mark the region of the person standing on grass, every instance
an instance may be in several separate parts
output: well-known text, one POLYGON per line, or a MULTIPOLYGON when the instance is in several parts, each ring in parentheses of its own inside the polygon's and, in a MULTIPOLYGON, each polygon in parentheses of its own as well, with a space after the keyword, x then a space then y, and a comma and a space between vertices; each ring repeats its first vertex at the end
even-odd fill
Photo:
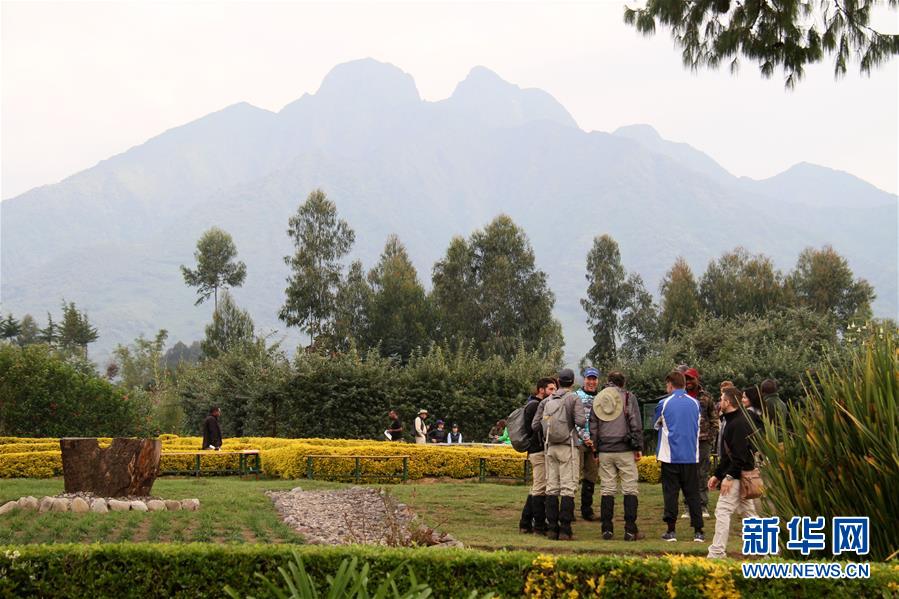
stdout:
MULTIPOLYGON (((717 440, 719 425, 719 415, 717 411, 717 404, 709 393, 702 387, 699 372, 694 368, 689 368, 684 372, 685 382, 685 389, 688 395, 699 402, 700 410, 699 457, 698 470, 699 468, 698 483, 701 510, 703 518, 709 518, 708 505, 708 493, 706 482, 708 478, 711 459, 711 450, 717 440)), ((682 518, 689 518, 689 511, 684 497, 684 511, 682 518)))
POLYGON ((600 513, 602 536, 606 541, 613 538, 614 503, 619 481, 623 497, 625 527, 624 541, 634 541, 645 538, 636 525, 638 505, 638 474, 637 463, 642 456, 643 440, 642 424, 637 399, 625 389, 626 380, 624 374, 614 370, 607 375, 608 385, 597 395, 593 405, 594 428, 591 432, 599 457, 600 492, 600 513))
MULTIPOLYGON (((598 470, 598 465, 595 447, 589 447, 581 442, 579 446, 579 473, 581 488, 580 506, 582 517, 589 522, 595 520, 593 505, 593 499, 598 470)), ((595 420, 593 408, 598 386, 599 371, 595 368, 589 367, 584 372, 584 384, 576 393, 580 401, 580 408, 584 411, 587 433, 591 433, 591 420, 595 420)))
MULTIPOLYGON (((546 535, 546 515, 545 508, 546 478, 544 444, 544 440, 541 428, 536 429, 530 428, 530 442, 527 450, 528 460, 531 464, 532 476, 532 486, 523 508, 519 524, 519 531, 524 534, 533 533, 541 535, 546 535)), ((537 381, 535 392, 529 397, 525 406, 523 419, 526 426, 530 426, 534 419, 539 406, 542 401, 556 391, 556 384, 552 378, 542 378, 537 381)))
POLYGON ((741 473, 755 469, 754 458, 749 438, 753 432, 753 428, 747 417, 740 408, 741 392, 733 386, 722 390, 719 402, 720 409, 727 423, 723 435, 722 444, 723 452, 713 476, 707 481, 707 488, 714 491, 720 483, 720 493, 715 512, 716 521, 714 538, 708 550, 708 558, 726 558, 726 549, 732 515, 736 512, 742 512, 744 516, 756 516, 753 501, 741 498, 741 473))
POLYGON ((390 427, 385 432, 390 441, 402 441, 403 426, 397 412, 395 410, 391 410, 388 415, 388 416, 391 421, 390 427))
POLYGON ((678 499, 680 490, 684 493, 689 509, 691 525, 694 529, 694 542, 704 542, 703 523, 698 490, 699 437, 700 411, 699 403, 685 392, 685 376, 675 369, 666 376, 666 388, 668 395, 661 400, 656 407, 654 417, 655 429, 659 431, 657 460, 661 462, 661 480, 664 499, 664 520, 667 525, 667 532, 662 536, 663 540, 672 542, 677 540, 675 531, 678 514, 678 499))
POLYGON ((220 450, 223 443, 221 429, 218 420, 221 414, 221 409, 217 406, 213 406, 203 423, 202 428, 202 434, 203 438, 202 445, 202 449, 207 450, 220 450))
POLYGON ((539 404, 532 424, 532 430, 536 431, 541 427, 545 442, 546 488, 545 510, 547 521, 547 537, 556 540, 572 540, 573 534, 571 523, 574 517, 574 498, 578 484, 579 464, 578 439, 592 449, 592 441, 587 433, 584 412, 579 398, 571 389, 574 383, 574 372, 566 368, 559 372, 559 388, 539 404))
POLYGON ((426 421, 429 412, 425 409, 420 409, 419 412, 414 421, 414 426, 415 444, 427 444, 428 427, 426 421))

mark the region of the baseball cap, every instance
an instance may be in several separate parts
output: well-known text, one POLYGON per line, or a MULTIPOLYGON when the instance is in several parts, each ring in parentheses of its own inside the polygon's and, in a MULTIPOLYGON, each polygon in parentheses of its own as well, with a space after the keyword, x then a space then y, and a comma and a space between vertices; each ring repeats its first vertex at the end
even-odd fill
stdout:
POLYGON ((573 371, 569 368, 565 368, 559 371, 558 376, 560 383, 562 382, 573 383, 575 376, 573 371))
POLYGON ((599 372, 596 368, 590 367, 585 370, 583 374, 584 378, 591 377, 599 377, 599 372))
POLYGON ((685 377, 689 377, 694 379, 699 380, 700 378, 699 372, 694 368, 689 368, 683 373, 685 377))

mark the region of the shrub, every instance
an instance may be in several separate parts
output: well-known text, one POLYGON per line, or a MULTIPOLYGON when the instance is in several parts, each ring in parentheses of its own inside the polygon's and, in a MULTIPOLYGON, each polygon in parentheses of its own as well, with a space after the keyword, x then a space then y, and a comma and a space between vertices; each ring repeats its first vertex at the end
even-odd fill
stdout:
POLYGON ((661 465, 655 456, 644 456, 637 462, 637 468, 639 476, 639 480, 643 482, 653 483, 655 484, 660 482, 661 478, 661 465))
POLYGON ((784 523, 794 516, 825 516, 828 522, 835 516, 868 516, 870 520, 870 556, 882 560, 899 552, 899 454, 899 349, 892 331, 884 335, 873 336, 856 348, 848 359, 828 364, 813 377, 804 405, 790 407, 790 429, 780 441, 776 426, 768 425, 760 447, 768 463, 761 471, 765 479, 767 496, 784 523))

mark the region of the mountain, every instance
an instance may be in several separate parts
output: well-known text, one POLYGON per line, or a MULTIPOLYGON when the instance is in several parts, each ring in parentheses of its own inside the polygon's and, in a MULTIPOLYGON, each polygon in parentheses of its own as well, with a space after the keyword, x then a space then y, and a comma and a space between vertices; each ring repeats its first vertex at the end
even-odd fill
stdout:
MULTIPOLYGON (((178 266, 192 263, 195 243, 204 230, 216 225, 230 232, 249 271, 245 285, 233 293, 238 303, 251 311, 259 329, 285 331, 275 314, 283 301, 287 269, 282 258, 292 250, 286 232, 288 219, 313 188, 322 187, 357 234, 352 256, 373 267, 388 234, 398 233, 424 281, 429 286, 431 270, 454 235, 467 235, 504 212, 525 228, 557 297, 556 314, 563 324, 568 359, 574 363, 592 344, 579 301, 585 290, 585 259, 594 237, 607 232, 619 242, 626 269, 642 274, 651 292, 679 254, 700 274, 710 260, 738 245, 770 255, 781 269, 791 269, 803 247, 831 243, 877 289, 876 314, 896 316, 897 198, 847 174, 809 164, 762 181, 734 177, 705 154, 685 144, 663 140, 649 125, 627 126, 612 133, 582 131, 564 107, 544 91, 515 87, 484 67, 475 67, 448 99, 423 102, 410 76, 394 66, 366 58, 334 67, 315 94, 305 94, 276 113, 240 103, 168 131, 58 183, 40 187, 0 203, 0 231, 3 310, 20 316, 28 311, 43 322, 47 310, 58 314, 62 297, 86 309, 102 335, 91 351, 100 360, 116 345, 166 327, 172 341, 200 339, 212 308, 194 306, 195 292, 184 285, 178 266)), ((300 337, 289 331, 285 344, 292 349, 300 337)))

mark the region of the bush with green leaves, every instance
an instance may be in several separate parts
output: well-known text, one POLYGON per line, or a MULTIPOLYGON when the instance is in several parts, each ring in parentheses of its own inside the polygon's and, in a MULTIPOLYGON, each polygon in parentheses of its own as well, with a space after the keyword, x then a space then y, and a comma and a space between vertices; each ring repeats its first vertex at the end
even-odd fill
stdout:
POLYGON ((150 408, 137 398, 129 397, 125 391, 100 377, 90 369, 71 364, 67 358, 43 343, 21 347, 3 344, 0 348, 0 435, 28 437, 101 436, 124 436, 145 434, 150 426, 150 408))
POLYGON ((783 523, 794 516, 824 516, 829 523, 834 516, 866 516, 870 518, 870 560, 887 560, 899 556, 899 391, 899 347, 895 330, 876 331, 852 349, 848 357, 831 361, 818 370, 810 382, 806 401, 790 408, 790 430, 781 441, 774 426, 767 426, 760 448, 767 462, 762 471, 766 485, 766 495, 783 523))

